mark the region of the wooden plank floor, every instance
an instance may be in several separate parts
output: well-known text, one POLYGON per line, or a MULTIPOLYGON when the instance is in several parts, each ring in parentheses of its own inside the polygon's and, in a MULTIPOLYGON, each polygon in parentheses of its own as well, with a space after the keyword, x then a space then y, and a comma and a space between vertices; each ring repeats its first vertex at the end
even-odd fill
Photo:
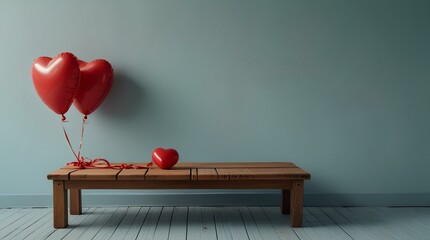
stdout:
POLYGON ((0 239, 28 239, 32 240, 41 239, 116 239, 175 240, 185 239, 194 240, 221 240, 226 239, 231 240, 252 239, 283 240, 290 239, 297 240, 328 239, 333 240, 340 239, 369 240, 378 239, 421 240, 430 239, 430 207, 415 208, 361 207, 308 207, 304 209, 304 228, 290 228, 289 215, 281 215, 278 207, 117 207, 113 208, 84 208, 81 216, 69 216, 69 227, 65 229, 53 229, 52 208, 44 208, 0 209, 0 239))

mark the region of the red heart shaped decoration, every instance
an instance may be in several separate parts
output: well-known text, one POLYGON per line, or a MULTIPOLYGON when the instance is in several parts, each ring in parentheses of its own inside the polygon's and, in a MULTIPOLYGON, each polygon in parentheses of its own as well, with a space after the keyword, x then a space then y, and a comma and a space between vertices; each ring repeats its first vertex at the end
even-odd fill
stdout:
POLYGON ((153 151, 152 155, 152 159, 155 164, 159 167, 163 169, 168 169, 172 167, 177 163, 179 159, 179 155, 177 151, 174 149, 169 149, 157 148, 153 151))
POLYGON ((77 58, 71 53, 61 53, 53 59, 49 57, 38 57, 32 64, 31 73, 34 86, 38 95, 45 104, 52 110, 58 114, 63 114, 67 112, 71 105, 76 94, 77 93, 80 81, 80 73, 77 58))
POLYGON ((81 82, 77 93, 74 99, 74 105, 82 114, 87 115, 91 114, 94 111, 100 106, 107 96, 112 86, 113 80, 113 70, 111 64, 107 61, 102 59, 98 59, 91 62, 86 62, 79 60, 79 65, 81 76, 81 82))

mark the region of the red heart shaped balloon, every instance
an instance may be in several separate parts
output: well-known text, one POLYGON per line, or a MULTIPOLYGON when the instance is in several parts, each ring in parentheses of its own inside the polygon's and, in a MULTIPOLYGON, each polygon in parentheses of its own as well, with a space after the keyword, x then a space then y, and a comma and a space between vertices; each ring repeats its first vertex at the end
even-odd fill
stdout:
POLYGON ((177 151, 174 149, 169 149, 157 148, 153 151, 152 156, 153 162, 159 167, 163 169, 167 169, 172 167, 177 163, 179 159, 179 155, 177 151))
POLYGON ((107 96, 112 86, 113 78, 113 70, 111 64, 107 61, 102 59, 98 59, 91 62, 86 62, 79 60, 79 65, 81 76, 81 81, 79 89, 75 97, 74 102, 75 107, 84 115, 89 115, 94 111, 100 106, 107 96))
POLYGON ((45 104, 52 110, 58 114, 63 114, 67 112, 71 105, 76 94, 77 93, 80 81, 80 73, 77 58, 71 53, 61 53, 53 59, 49 57, 40 57, 33 61, 31 70, 32 78, 34 86, 38 95, 45 104))

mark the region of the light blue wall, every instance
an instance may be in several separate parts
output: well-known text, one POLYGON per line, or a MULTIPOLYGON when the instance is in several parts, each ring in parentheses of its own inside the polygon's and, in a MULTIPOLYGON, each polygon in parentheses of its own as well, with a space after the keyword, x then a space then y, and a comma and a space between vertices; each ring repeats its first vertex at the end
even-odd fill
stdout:
MULTIPOLYGON (((312 173, 312 180, 305 186, 308 195, 331 196, 352 196, 354 203, 354 194, 411 194, 415 196, 430 196, 430 1, 332 0, 264 0, 259 1, 241 0, 122 1, 82 0, 72 1, 58 0, 32 1, 2 0, 0 4, 0 164, 0 197, 7 206, 19 195, 50 195, 51 183, 46 180, 46 174, 74 159, 63 137, 59 116, 50 111, 38 98, 31 82, 30 67, 34 58, 44 55, 53 56, 64 51, 71 51, 85 61, 103 57, 111 62, 115 70, 114 86, 107 100, 89 119, 83 151, 89 158, 102 157, 118 162, 149 161, 152 149, 159 146, 173 147, 179 150, 182 161, 292 161, 312 173)), ((73 107, 67 114, 70 121, 67 126, 73 142, 77 147, 81 116, 73 107)), ((408 205, 413 197, 400 204, 408 205)))

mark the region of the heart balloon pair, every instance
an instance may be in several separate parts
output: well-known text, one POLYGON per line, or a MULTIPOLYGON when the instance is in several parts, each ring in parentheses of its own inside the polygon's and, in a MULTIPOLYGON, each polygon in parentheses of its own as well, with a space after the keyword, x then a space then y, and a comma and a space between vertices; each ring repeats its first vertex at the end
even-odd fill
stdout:
POLYGON ((71 53, 65 52, 53 58, 43 56, 34 60, 31 70, 32 78, 34 86, 38 95, 45 104, 56 113, 63 115, 68 111, 72 103, 85 116, 90 114, 96 110, 102 103, 107 96, 112 86, 113 78, 113 70, 111 65, 107 60, 99 59, 89 62, 84 62, 71 53))

